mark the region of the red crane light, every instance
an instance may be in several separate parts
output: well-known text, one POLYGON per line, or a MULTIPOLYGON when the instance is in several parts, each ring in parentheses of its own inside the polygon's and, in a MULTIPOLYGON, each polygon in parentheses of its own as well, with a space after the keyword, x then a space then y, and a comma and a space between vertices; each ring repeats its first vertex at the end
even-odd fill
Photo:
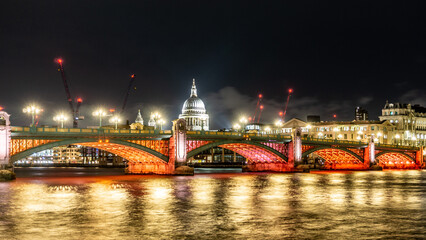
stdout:
POLYGON ((259 94, 258 97, 261 98, 264 96, 261 94, 259 94))
POLYGON ((334 113, 333 118, 337 118, 337 115, 335 114, 334 113))
POLYGON ((279 116, 283 116, 283 112, 279 112, 279 116))
POLYGON ((288 91, 290 93, 294 92, 292 91, 294 90, 290 88, 288 91))
POLYGON ((131 78, 134 78, 136 76, 133 74, 132 73, 131 78))
POLYGON ((63 60, 60 58, 56 60, 58 61, 57 62, 60 64, 62 64, 63 60))
POLYGON ((78 98, 77 101, 78 103, 82 103, 83 99, 82 101, 82 98, 78 98))
POLYGON ((112 113, 116 111, 114 110, 116 109, 112 108, 108 110, 112 113))
POLYGON ((4 108, 0 106, 0 110, 1 112, 4 108))
POLYGON ((260 107, 261 111, 264 107, 262 104, 260 107))

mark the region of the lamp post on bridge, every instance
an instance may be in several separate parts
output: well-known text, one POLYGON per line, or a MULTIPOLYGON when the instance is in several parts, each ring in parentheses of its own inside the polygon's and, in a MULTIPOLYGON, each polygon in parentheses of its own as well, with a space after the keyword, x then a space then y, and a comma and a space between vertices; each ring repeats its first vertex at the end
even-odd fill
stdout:
POLYGON ((23 110, 24 113, 31 114, 32 118, 32 121, 31 126, 34 126, 35 122, 36 115, 42 111, 43 110, 37 107, 38 106, 30 105, 32 106, 28 106, 25 108, 23 110))
POLYGON ((241 125, 241 129, 243 133, 245 130, 245 128, 248 122, 248 119, 245 117, 241 117, 239 121, 240 121, 241 125))
POLYGON ((165 120, 161 119, 158 120, 158 121, 160 125, 160 130, 163 130, 163 126, 165 122, 165 120))
POLYGON ((236 124, 234 124, 233 128, 237 131, 235 132, 240 132, 238 131, 242 128, 241 127, 238 123, 236 124))
POLYGON ((62 129, 63 127, 64 129, 64 121, 68 120, 67 119, 67 117, 62 113, 58 115, 53 118, 53 120, 59 122, 62 129))
POLYGON ((122 120, 117 116, 115 116, 111 118, 110 121, 110 122, 115 124, 115 128, 117 131, 118 127, 118 123, 122 120))
POLYGON ((93 116, 98 117, 99 117, 99 128, 103 127, 102 126, 102 117, 106 116, 106 112, 102 109, 98 109, 97 111, 93 112, 93 116))
POLYGON ((275 123, 276 128, 277 126, 277 131, 276 132, 277 134, 281 133, 282 129, 283 123, 281 120, 277 120, 275 123))
POLYGON ((398 134, 395 135, 396 143, 398 146, 399 144, 400 135, 398 134))

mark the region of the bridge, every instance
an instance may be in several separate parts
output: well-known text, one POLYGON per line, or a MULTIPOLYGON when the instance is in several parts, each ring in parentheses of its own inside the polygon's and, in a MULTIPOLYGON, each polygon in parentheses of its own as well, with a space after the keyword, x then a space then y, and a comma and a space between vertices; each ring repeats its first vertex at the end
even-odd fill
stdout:
POLYGON ((125 158, 128 162, 128 172, 135 174, 176 174, 176 168, 186 165, 188 159, 212 147, 219 147, 231 150, 246 158, 246 170, 251 171, 264 171, 287 172, 294 171, 296 165, 301 163, 302 159, 309 157, 318 158, 324 160, 324 168, 331 169, 366 170, 375 164, 385 168, 408 169, 418 169, 424 167, 423 148, 379 144, 348 141, 307 138, 301 137, 301 129, 296 129, 292 135, 207 131, 187 131, 185 121, 181 119, 174 121, 172 130, 157 130, 105 129, 32 127, 23 127, 11 126, 7 124, 0 129, 1 138, 5 147, 0 160, 3 165, 10 164, 37 152, 59 146, 75 144, 101 149, 125 158))

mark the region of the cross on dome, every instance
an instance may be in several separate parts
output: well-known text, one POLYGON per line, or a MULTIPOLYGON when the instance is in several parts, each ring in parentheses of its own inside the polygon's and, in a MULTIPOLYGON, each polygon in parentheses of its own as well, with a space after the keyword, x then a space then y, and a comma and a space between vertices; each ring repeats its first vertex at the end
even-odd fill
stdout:
POLYGON ((197 91, 195 83, 195 78, 193 78, 193 84, 191 90, 191 96, 189 97, 197 97, 197 91))

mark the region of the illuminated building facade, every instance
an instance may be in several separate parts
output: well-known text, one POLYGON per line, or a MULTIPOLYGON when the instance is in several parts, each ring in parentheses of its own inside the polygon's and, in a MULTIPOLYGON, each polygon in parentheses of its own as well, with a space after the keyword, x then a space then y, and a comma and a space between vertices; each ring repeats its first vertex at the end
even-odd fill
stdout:
POLYGON ((382 110, 382 115, 378 117, 381 120, 386 120, 396 126, 395 133, 396 138, 395 141, 397 143, 407 145, 421 145, 425 146, 426 140, 426 108, 419 105, 404 104, 398 103, 391 103, 387 102, 382 110))
POLYGON ((74 163, 74 164, 83 162, 82 154, 79 147, 75 145, 70 145, 68 146, 62 146, 53 148, 53 159, 54 163, 74 163))
POLYGON ((178 115, 180 119, 184 119, 186 122, 187 129, 191 131, 194 130, 194 131, 205 130, 205 131, 209 130, 209 116, 206 112, 205 106, 202 100, 198 98, 196 85, 195 84, 195 79, 193 79, 193 84, 191 90, 191 94, 189 98, 184 102, 182 109, 182 114, 178 115))
POLYGON ((379 121, 343 121, 321 122, 313 122, 309 123, 296 118, 293 118, 284 124, 281 130, 283 134, 291 134, 297 128, 301 128, 302 132, 302 137, 342 140, 368 142, 370 138, 374 139, 376 143, 395 144, 395 126, 387 120, 379 121))

